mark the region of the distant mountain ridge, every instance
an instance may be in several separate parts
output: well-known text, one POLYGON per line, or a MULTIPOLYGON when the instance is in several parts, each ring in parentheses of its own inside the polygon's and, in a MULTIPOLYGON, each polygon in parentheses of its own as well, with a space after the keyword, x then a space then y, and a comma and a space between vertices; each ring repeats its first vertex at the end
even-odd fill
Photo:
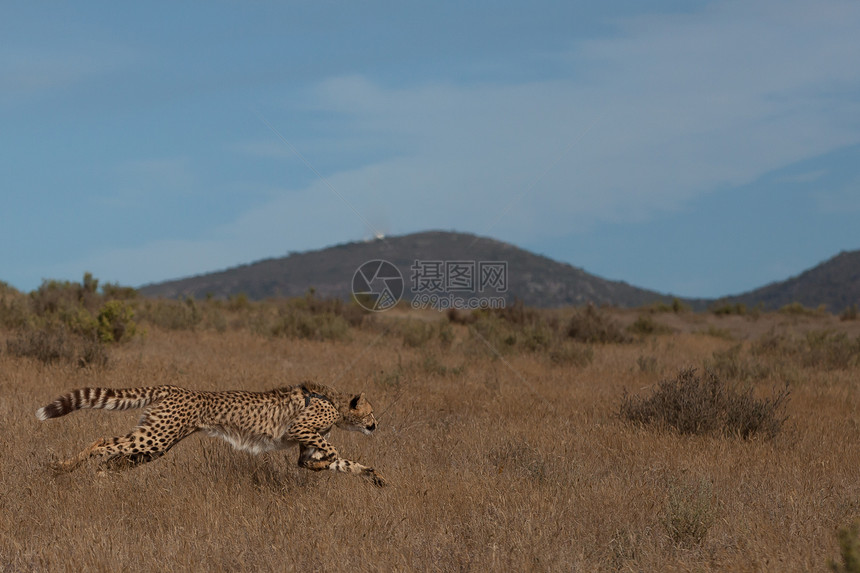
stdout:
POLYGON ((772 283, 754 290, 726 298, 730 301, 743 303, 749 306, 762 305, 765 309, 774 310, 794 302, 813 308, 823 305, 831 312, 839 312, 852 305, 860 303, 860 250, 842 252, 828 260, 796 276, 783 281, 772 283))
MULTIPOLYGON (((216 272, 143 286, 139 290, 145 296, 174 298, 188 296, 199 299, 209 295, 222 298, 243 293, 253 300, 282 296, 302 296, 312 287, 320 296, 350 299, 353 274, 365 262, 377 259, 389 261, 399 269, 405 284, 404 298, 411 301, 410 285, 415 261, 507 261, 508 286, 505 297, 509 302, 516 298, 531 306, 556 307, 590 303, 627 307, 644 306, 658 301, 669 302, 673 296, 594 276, 581 269, 497 240, 460 232, 428 231, 365 242, 354 242, 255 262, 216 272)), ((743 303, 751 307, 761 304, 765 309, 773 310, 794 302, 810 307, 824 306, 833 313, 855 304, 860 304, 860 250, 845 251, 797 276, 744 293, 715 299, 680 299, 698 311, 717 300, 743 303)))
MULTIPOLYGON (((405 284, 404 298, 410 300, 415 293, 410 291, 415 261, 502 261, 507 263, 507 290, 504 295, 508 302, 516 298, 531 306, 554 307, 591 303, 630 307, 671 300, 670 296, 632 286, 624 282, 607 280, 590 274, 579 268, 538 255, 504 242, 465 233, 437 231, 429 231, 363 242, 352 242, 318 250, 291 254, 285 257, 268 259, 216 272, 144 286, 138 290, 146 296, 174 298, 187 296, 198 298, 207 296, 226 297, 243 293, 253 300, 279 296, 301 296, 311 287, 321 296, 347 299, 351 297, 351 286, 354 273, 364 262, 380 259, 391 262, 399 269, 405 284)), ((466 298, 482 296, 480 292, 456 293, 466 298)))

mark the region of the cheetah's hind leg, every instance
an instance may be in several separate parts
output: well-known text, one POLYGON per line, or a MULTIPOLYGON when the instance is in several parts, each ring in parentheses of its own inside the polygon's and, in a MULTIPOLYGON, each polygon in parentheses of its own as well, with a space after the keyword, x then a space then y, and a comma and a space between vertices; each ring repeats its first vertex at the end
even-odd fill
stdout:
POLYGON ((57 460, 55 455, 51 454, 53 459, 49 462, 49 467, 56 473, 67 473, 75 470, 90 457, 96 455, 100 455, 95 453, 106 444, 106 439, 98 439, 88 447, 77 455, 64 461, 57 460))
POLYGON ((75 457, 59 462, 52 462, 51 467, 58 473, 67 473, 76 469, 90 458, 103 458, 99 465, 99 471, 109 470, 116 471, 130 469, 142 464, 153 460, 163 455, 165 451, 151 445, 141 451, 139 440, 135 432, 126 436, 108 439, 98 439, 75 457))
POLYGON ((129 470, 163 456, 165 452, 157 451, 155 452, 124 454, 115 454, 101 461, 99 465, 99 472, 108 471, 116 472, 129 470))

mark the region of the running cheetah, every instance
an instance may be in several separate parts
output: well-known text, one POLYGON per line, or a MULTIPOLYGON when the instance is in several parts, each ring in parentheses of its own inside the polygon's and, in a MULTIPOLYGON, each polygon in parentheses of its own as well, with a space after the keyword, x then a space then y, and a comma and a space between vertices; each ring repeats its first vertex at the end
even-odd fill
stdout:
POLYGON ((362 475, 378 486, 386 485, 385 479, 372 468, 340 457, 336 449, 325 440, 333 426, 370 435, 377 427, 371 405, 362 394, 346 395, 324 385, 307 382, 300 385, 257 393, 245 391, 197 392, 174 386, 162 386, 126 389, 89 388, 75 390, 36 411, 36 417, 41 420, 59 417, 84 407, 117 410, 147 407, 137 425, 127 436, 97 440, 75 457, 54 464, 55 470, 70 472, 91 457, 104 457, 102 464, 114 469, 129 468, 162 456, 179 441, 198 430, 223 438, 237 448, 257 453, 299 445, 298 466, 315 471, 328 470, 362 475))

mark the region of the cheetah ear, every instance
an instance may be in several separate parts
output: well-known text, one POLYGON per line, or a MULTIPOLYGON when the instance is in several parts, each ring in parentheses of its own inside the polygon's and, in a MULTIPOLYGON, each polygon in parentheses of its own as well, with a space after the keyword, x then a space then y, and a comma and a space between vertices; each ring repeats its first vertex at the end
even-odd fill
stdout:
POLYGON ((354 410, 357 409, 359 403, 364 397, 364 393, 361 393, 361 394, 353 396, 353 397, 350 402, 349 407, 354 410))

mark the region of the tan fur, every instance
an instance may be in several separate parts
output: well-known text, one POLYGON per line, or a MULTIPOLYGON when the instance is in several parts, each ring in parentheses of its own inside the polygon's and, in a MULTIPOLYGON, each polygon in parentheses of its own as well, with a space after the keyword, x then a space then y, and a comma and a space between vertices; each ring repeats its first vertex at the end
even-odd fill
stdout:
POLYGON ((301 385, 277 389, 259 393, 243 391, 197 392, 174 386, 165 386, 125 389, 89 388, 72 391, 36 411, 36 417, 42 420, 58 417, 83 408, 123 409, 147 407, 138 424, 127 436, 98 440, 76 456, 54 465, 58 471, 72 471, 92 456, 103 458, 102 463, 113 468, 126 468, 150 461, 163 455, 179 441, 198 430, 223 438, 237 448, 256 453, 298 445, 300 450, 298 461, 300 467, 316 471, 325 470, 363 475, 379 486, 387 485, 384 478, 372 468, 340 457, 326 439, 330 430, 334 426, 369 434, 377 428, 372 407, 363 395, 346 395, 324 385, 308 382, 301 385))

